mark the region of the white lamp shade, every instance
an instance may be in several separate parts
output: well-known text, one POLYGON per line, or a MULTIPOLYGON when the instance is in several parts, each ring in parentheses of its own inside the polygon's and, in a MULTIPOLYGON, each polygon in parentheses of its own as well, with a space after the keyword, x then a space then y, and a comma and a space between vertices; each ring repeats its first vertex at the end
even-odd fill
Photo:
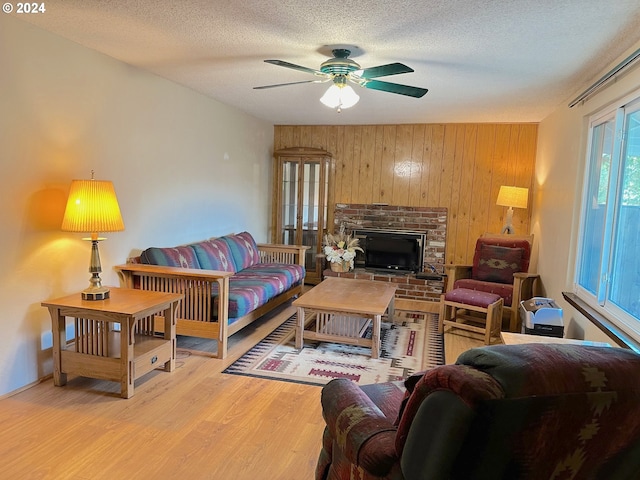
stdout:
POLYGON ((516 208, 527 208, 528 202, 528 190, 527 188, 511 186, 501 186, 498 195, 496 204, 500 206, 504 206, 516 208))
POLYGON ((342 85, 332 84, 321 98, 320 101, 325 105, 331 108, 349 108, 355 105, 359 101, 359 97, 353 89, 353 88, 347 85, 342 85))

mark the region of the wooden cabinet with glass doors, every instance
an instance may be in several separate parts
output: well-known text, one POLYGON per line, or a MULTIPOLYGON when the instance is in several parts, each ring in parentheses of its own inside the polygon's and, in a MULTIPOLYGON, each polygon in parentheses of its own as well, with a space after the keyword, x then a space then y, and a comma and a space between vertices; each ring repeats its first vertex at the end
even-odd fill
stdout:
POLYGON ((330 184, 333 174, 333 162, 331 154, 321 149, 294 147, 276 151, 274 155, 275 161, 275 176, 273 215, 273 242, 291 245, 304 245, 310 247, 306 252, 305 262, 306 274, 306 283, 319 283, 322 277, 322 257, 318 257, 322 250, 322 240, 327 230, 328 222, 332 221, 332 212, 328 212, 328 206, 331 202, 330 193, 330 184))

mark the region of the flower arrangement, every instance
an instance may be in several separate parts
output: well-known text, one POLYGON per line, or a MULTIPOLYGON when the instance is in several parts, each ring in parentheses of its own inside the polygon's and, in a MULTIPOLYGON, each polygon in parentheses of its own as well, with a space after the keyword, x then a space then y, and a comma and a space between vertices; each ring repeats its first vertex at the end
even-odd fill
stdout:
POLYGON ((341 266, 343 271, 347 271, 353 269, 356 251, 364 252, 359 246, 359 239, 345 233, 343 225, 338 234, 326 234, 324 238, 324 246, 323 250, 333 269, 340 271, 336 267, 341 266))

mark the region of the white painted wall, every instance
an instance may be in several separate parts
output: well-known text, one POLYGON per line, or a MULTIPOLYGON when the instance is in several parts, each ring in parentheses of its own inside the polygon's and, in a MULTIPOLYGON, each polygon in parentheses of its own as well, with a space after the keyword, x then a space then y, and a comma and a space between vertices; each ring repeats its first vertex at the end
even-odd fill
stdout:
MULTIPOLYGON (((608 341, 608 337, 562 299, 562 291, 573 291, 574 261, 577 247, 581 197, 586 160, 586 145, 588 134, 588 118, 602 108, 640 88, 640 65, 636 65, 583 104, 568 108, 568 103, 580 94, 583 89, 578 91, 554 112, 540 123, 538 137, 532 227, 538 247, 538 263, 537 270, 543 281, 546 296, 553 298, 564 308, 565 329, 568 337, 583 338, 596 341, 608 341)), ((640 47, 638 43, 611 65, 603 65, 601 75, 609 71, 620 61, 640 47)))
POLYGON ((15 391, 51 373, 51 323, 47 312, 39 302, 75 292, 88 286, 89 244, 80 240, 81 235, 59 231, 71 179, 88 179, 93 169, 97 179, 113 180, 127 230, 110 234, 100 246, 104 284, 117 285, 119 280, 111 268, 147 246, 170 246, 248 229, 260 241, 267 241, 270 201, 271 153, 273 149, 273 126, 187 89, 56 36, 4 14, 0 20, 0 296, 0 395, 15 391))

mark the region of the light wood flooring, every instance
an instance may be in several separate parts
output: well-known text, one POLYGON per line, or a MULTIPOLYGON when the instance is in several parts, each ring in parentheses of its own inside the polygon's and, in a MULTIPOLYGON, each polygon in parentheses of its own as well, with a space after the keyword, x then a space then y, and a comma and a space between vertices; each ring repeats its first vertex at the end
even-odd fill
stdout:
MULTIPOLYGON (((119 398, 119 383, 70 376, 67 386, 55 387, 50 379, 0 401, 0 479, 53 479, 58 480, 143 479, 291 480, 312 479, 324 429, 320 403, 321 387, 223 374, 225 368, 292 314, 294 307, 286 306, 276 314, 233 336, 230 340, 228 359, 212 359, 210 353, 200 349, 197 341, 184 337, 179 337, 177 369, 172 373, 154 371, 135 382, 135 396, 129 399, 119 398)), ((451 364, 462 351, 482 344, 479 340, 447 333, 445 337, 446 362, 451 364)))

